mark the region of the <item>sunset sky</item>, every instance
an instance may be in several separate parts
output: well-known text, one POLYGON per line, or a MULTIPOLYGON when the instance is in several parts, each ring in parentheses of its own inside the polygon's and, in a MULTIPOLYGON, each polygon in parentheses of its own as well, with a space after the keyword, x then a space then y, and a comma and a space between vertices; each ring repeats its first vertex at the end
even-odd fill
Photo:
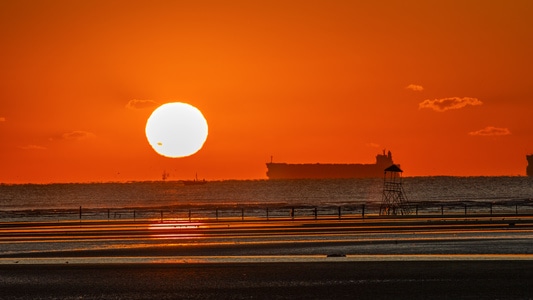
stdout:
POLYGON ((120 1, 104 0, 55 1, 5 0, 0 2, 0 183, 97 182, 143 180, 159 180, 164 170, 170 174, 170 180, 191 179, 195 176, 209 180, 238 179, 266 179, 266 164, 272 157, 275 162, 373 163, 376 155, 384 149, 391 150, 396 163, 400 163, 405 176, 455 175, 464 176, 525 175, 526 155, 533 150, 533 0, 505 0, 291 1, 120 1), (147 119, 158 105, 175 101, 188 103, 201 110, 208 122, 209 136, 200 152, 185 158, 169 158, 158 155, 148 144, 144 130, 147 119))

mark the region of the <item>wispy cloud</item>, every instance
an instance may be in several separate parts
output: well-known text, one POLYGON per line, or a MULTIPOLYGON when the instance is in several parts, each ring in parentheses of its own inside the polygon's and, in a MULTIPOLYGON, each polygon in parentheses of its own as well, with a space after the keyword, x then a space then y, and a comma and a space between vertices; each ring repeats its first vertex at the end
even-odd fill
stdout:
POLYGON ((128 102, 125 107, 128 109, 135 110, 149 108, 157 106, 158 104, 156 101, 152 100, 145 100, 133 99, 128 102))
POLYGON ((368 147, 375 148, 379 148, 380 146, 379 144, 371 142, 370 142, 365 145, 368 147))
POLYGON ((474 106, 480 105, 483 103, 479 99, 470 97, 462 97, 464 98, 456 97, 451 97, 449 98, 444 98, 431 100, 429 99, 425 100, 419 104, 419 109, 426 108, 433 109, 434 111, 443 112, 449 110, 455 109, 459 109, 469 105, 474 106))
POLYGON ((6 118, 4 117, 0 117, 0 122, 6 122, 6 118))
POLYGON ((509 129, 507 128, 502 128, 490 126, 488 126, 484 128, 483 129, 467 133, 470 135, 475 136, 499 136, 510 135, 511 133, 509 129))
POLYGON ((404 88, 406 89, 419 92, 419 91, 423 91, 424 90, 423 86, 415 84, 410 84, 404 88))
POLYGON ((19 148, 25 150, 46 150, 47 148, 43 146, 31 144, 31 145, 20 146, 19 148))
POLYGON ((61 135, 62 139, 67 140, 82 140, 95 137, 95 136, 93 133, 85 131, 71 131, 73 132, 68 132, 64 133, 61 135))

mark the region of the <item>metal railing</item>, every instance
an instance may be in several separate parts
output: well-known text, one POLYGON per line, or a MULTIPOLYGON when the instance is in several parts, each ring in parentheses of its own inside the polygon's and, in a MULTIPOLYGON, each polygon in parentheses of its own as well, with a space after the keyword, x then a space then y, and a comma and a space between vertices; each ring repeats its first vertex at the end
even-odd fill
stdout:
MULTIPOLYGON (((402 217, 398 215, 380 216, 380 203, 373 203, 369 204, 360 204, 336 206, 251 206, 227 207, 199 206, 168 208, 95 208, 58 209, 20 210, 0 211, 0 222, 41 222, 84 221, 110 221, 190 222, 202 220, 206 222, 227 221, 252 221, 263 220, 267 221, 304 219, 309 220, 334 219, 340 220, 374 218, 387 218, 402 217)), ((470 203, 458 202, 426 202, 410 203, 408 209, 410 217, 469 216, 494 216, 533 215, 533 200, 529 199, 501 202, 474 202, 470 203)))

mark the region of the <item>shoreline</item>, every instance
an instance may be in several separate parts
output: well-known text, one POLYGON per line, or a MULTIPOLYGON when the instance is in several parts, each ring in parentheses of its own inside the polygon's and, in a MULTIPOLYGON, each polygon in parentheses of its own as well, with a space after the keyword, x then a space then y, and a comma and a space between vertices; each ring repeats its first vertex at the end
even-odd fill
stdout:
POLYGON ((35 260, 68 258, 72 261, 85 259, 91 261, 107 258, 140 260, 145 261, 174 258, 189 260, 195 258, 214 261, 235 258, 229 261, 253 261, 300 260, 307 256, 313 256, 316 261, 337 258, 347 261, 356 261, 362 257, 384 259, 386 255, 406 259, 417 257, 422 261, 433 255, 435 259, 479 260, 493 254, 494 259, 529 260, 533 252, 530 246, 533 241, 533 215, 514 219, 500 218, 459 219, 455 218, 389 218, 349 220, 300 220, 209 222, 128 222, 4 223, 0 224, 0 260, 11 261, 16 259, 35 260))
POLYGON ((533 261, 533 254, 419 254, 392 254, 388 255, 378 254, 373 255, 368 254, 364 255, 293 255, 243 256, 238 255, 232 256, 143 256, 121 257, 112 256, 104 257, 78 257, 74 256, 64 257, 26 258, 0 258, 0 265, 61 265, 65 264, 85 266, 90 265, 95 267, 106 265, 197 265, 231 264, 234 265, 288 263, 335 263, 398 262, 493 262, 506 262, 519 261, 528 262, 533 261))

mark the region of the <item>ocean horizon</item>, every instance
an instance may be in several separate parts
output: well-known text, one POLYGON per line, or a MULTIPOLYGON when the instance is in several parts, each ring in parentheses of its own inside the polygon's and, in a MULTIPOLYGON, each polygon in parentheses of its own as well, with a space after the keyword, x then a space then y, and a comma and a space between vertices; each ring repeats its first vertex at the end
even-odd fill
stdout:
MULTIPOLYGON (((169 206, 206 205, 286 205, 319 206, 336 205, 373 204, 381 202, 384 178, 366 178, 364 179, 302 179, 280 180, 257 179, 243 180, 214 180, 201 185, 184 185, 180 180, 172 181, 139 181, 115 182, 24 184, 0 184, 0 210, 69 208, 82 206, 88 208, 164 207, 169 206)), ((417 176, 402 178, 403 188, 408 201, 415 202, 461 201, 466 202, 503 201, 533 198, 533 177, 518 176, 417 176)))

